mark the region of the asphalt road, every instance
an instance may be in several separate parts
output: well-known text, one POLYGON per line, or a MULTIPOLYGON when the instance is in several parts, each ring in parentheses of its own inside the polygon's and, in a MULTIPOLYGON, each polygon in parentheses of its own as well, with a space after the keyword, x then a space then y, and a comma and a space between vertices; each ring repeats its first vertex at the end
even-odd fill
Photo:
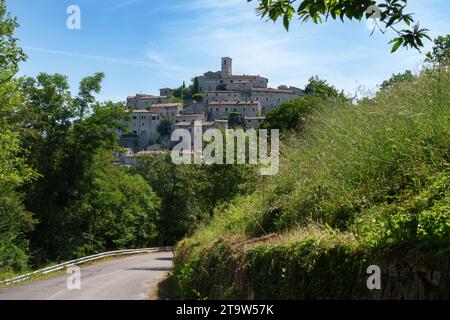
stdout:
POLYGON ((124 257, 111 260, 84 267, 81 267, 81 290, 69 290, 67 287, 67 281, 71 274, 64 274, 56 275, 47 279, 38 281, 31 282, 9 288, 0 289, 0 300, 141 300, 150 299, 150 295, 151 287, 171 269, 173 256, 171 252, 164 252, 141 255, 124 257))

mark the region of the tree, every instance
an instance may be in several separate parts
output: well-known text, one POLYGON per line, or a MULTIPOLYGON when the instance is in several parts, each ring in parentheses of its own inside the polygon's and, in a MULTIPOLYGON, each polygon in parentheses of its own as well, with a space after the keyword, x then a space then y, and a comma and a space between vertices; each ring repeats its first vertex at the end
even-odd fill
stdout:
POLYGON ((338 92, 336 88, 328 83, 326 80, 322 80, 317 76, 315 76, 310 78, 308 83, 305 87, 305 95, 313 95, 316 97, 323 99, 340 99, 345 100, 347 99, 342 91, 338 92))
POLYGON ((66 257, 71 253, 63 249, 68 241, 76 236, 79 231, 67 228, 67 208, 84 196, 83 187, 86 183, 86 173, 92 165, 99 150, 107 150, 111 153, 118 148, 118 130, 124 129, 122 123, 126 116, 123 104, 108 102, 100 104, 92 98, 92 93, 99 90, 103 74, 98 74, 84 78, 80 84, 80 92, 76 97, 72 97, 66 76, 58 74, 51 75, 42 73, 35 78, 27 78, 23 80, 22 92, 25 102, 23 117, 25 123, 22 144, 28 154, 27 162, 40 175, 37 180, 23 187, 26 208, 35 214, 39 222, 34 231, 30 234, 31 244, 34 250, 35 262, 39 263, 52 259, 66 257))
POLYGON ((204 97, 205 96, 201 93, 196 93, 198 94, 194 94, 192 97, 193 100, 197 102, 199 102, 203 101, 204 97))
POLYGON ((450 58, 450 34, 445 36, 440 36, 434 40, 434 45, 431 52, 427 53, 425 61, 431 64, 436 67, 440 67, 448 65, 450 58))
POLYGON ((231 127, 229 128, 234 128, 240 126, 242 126, 241 115, 240 113, 236 112, 231 112, 228 119, 228 125, 231 127))
POLYGON ((92 165, 85 171, 80 191, 83 196, 71 203, 66 213, 66 218, 61 230, 71 235, 59 248, 60 254, 73 258, 116 249, 138 248, 156 246, 158 233, 156 224, 158 220, 160 201, 156 194, 140 175, 129 174, 124 167, 113 166, 113 155, 107 151, 101 151, 93 157, 92 165))
POLYGON ((26 268, 28 261, 28 242, 25 236, 33 227, 35 222, 30 212, 25 209, 22 200, 22 195, 17 189, 36 178, 36 174, 27 164, 20 143, 20 129, 22 125, 20 115, 23 104, 20 94, 19 87, 20 83, 15 77, 18 70, 18 64, 26 59, 25 53, 17 46, 17 40, 14 36, 14 32, 18 25, 17 21, 7 11, 4 0, 0 0, 0 165, 0 272, 21 272, 26 268))
POLYGON ((198 77, 195 77, 194 80, 192 92, 193 96, 199 93, 200 93, 200 89, 199 84, 198 77))
POLYGON ((163 155, 145 156, 139 158, 139 165, 135 172, 140 174, 155 191, 161 199, 161 208, 157 226, 159 233, 159 243, 162 245, 170 245, 174 244, 185 236, 191 234, 199 223, 204 220, 207 213, 205 203, 198 197, 201 193, 202 184, 198 183, 202 180, 198 165, 177 165, 173 164, 169 154, 163 155))
POLYGON ((383 81, 383 82, 380 87, 381 90, 387 90, 391 88, 400 83, 412 81, 416 78, 409 69, 403 73, 393 74, 390 79, 383 81))
MULTIPOLYGON (((414 21, 411 13, 406 13, 407 0, 379 0, 375 1, 371 0, 324 0, 320 1, 314 0, 257 0, 259 3, 257 10, 258 15, 269 20, 276 21, 281 18, 285 29, 289 30, 290 21, 297 15, 301 22, 306 22, 310 20, 314 23, 321 23, 329 19, 345 21, 355 19, 361 21, 364 17, 368 19, 377 18, 378 20, 373 29, 372 33, 377 29, 384 34, 389 29, 394 31, 398 35, 389 42, 393 43, 392 52, 395 52, 401 45, 419 50, 423 45, 423 39, 430 39, 427 33, 428 29, 421 29, 419 24, 411 25, 414 21), (402 24, 406 25, 405 29, 400 30, 397 26, 402 24)), ((253 0, 246 0, 250 2, 253 0)))
POLYGON ((268 112, 264 120, 260 126, 263 129, 278 129, 282 132, 301 129, 307 115, 316 107, 320 104, 321 99, 311 96, 307 96, 305 97, 286 101, 276 108, 268 112))
POLYGON ((163 118, 157 128, 158 133, 163 137, 170 136, 170 135, 172 131, 173 118, 169 116, 167 116, 163 118))

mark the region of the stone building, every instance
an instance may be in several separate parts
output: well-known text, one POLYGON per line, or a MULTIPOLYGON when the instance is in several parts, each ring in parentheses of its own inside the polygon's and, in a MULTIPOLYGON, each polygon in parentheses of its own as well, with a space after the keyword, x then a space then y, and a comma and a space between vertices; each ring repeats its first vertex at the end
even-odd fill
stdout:
POLYGON ((285 101, 300 97, 292 90, 279 89, 267 88, 251 88, 251 99, 254 100, 259 101, 261 105, 261 111, 263 115, 275 108, 285 101))
POLYGON ((150 107, 150 111, 163 117, 168 116, 174 117, 180 114, 180 113, 183 109, 183 105, 180 103, 162 103, 158 104, 155 104, 150 107))
POLYGON ((259 116, 261 117, 244 117, 244 129, 248 130, 249 129, 255 129, 262 123, 265 118, 264 116, 259 116))
POLYGON ((206 119, 204 114, 181 114, 174 117, 176 122, 175 123, 189 122, 198 121, 202 121, 206 120, 206 119))
POLYGON ((165 96, 156 96, 144 94, 136 94, 135 96, 131 96, 127 97, 126 104, 126 108, 129 110, 139 110, 146 109, 150 108, 153 104, 168 103, 169 101, 169 97, 165 96))
POLYGON ((231 113, 239 113, 243 119, 245 116, 252 117, 261 116, 261 104, 257 101, 250 100, 250 101, 227 101, 216 101, 208 103, 208 113, 210 119, 228 119, 231 113))
POLYGON ((157 129, 161 122, 162 118, 159 114, 153 113, 148 110, 126 110, 129 115, 129 120, 124 122, 124 125, 128 127, 129 131, 129 135, 126 135, 122 132, 120 133, 121 137, 121 145, 137 150, 141 150, 147 147, 151 143, 157 140, 160 136, 157 129))
POLYGON ((159 88, 160 94, 160 96, 172 97, 174 92, 174 89, 170 88, 161 88, 160 90, 159 88))
POLYGON ((197 78, 199 83, 199 92, 213 91, 220 90, 220 88, 225 89, 228 85, 236 83, 241 83, 246 82, 251 84, 251 87, 266 88, 269 80, 258 75, 232 75, 232 59, 228 57, 222 58, 221 71, 214 72, 210 71, 197 78))

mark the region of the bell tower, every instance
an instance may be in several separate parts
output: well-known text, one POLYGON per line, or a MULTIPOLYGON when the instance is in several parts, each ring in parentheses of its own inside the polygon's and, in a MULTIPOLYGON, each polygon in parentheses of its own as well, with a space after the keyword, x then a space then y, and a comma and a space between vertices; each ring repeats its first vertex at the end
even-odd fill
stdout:
POLYGON ((231 78, 232 74, 232 59, 228 57, 223 57, 222 60, 222 65, 221 74, 222 78, 231 78))

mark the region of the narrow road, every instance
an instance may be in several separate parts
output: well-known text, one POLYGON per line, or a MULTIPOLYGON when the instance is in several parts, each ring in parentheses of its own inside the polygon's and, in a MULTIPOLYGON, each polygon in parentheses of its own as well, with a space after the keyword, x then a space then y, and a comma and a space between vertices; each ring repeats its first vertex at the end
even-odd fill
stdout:
POLYGON ((173 256, 171 252, 164 252, 125 257, 115 259, 84 267, 81 266, 81 290, 69 290, 67 287, 67 280, 70 274, 61 274, 44 280, 31 282, 22 285, 18 285, 10 288, 0 289, 0 300, 141 300, 150 299, 151 285, 156 283, 160 279, 171 269, 173 256))

